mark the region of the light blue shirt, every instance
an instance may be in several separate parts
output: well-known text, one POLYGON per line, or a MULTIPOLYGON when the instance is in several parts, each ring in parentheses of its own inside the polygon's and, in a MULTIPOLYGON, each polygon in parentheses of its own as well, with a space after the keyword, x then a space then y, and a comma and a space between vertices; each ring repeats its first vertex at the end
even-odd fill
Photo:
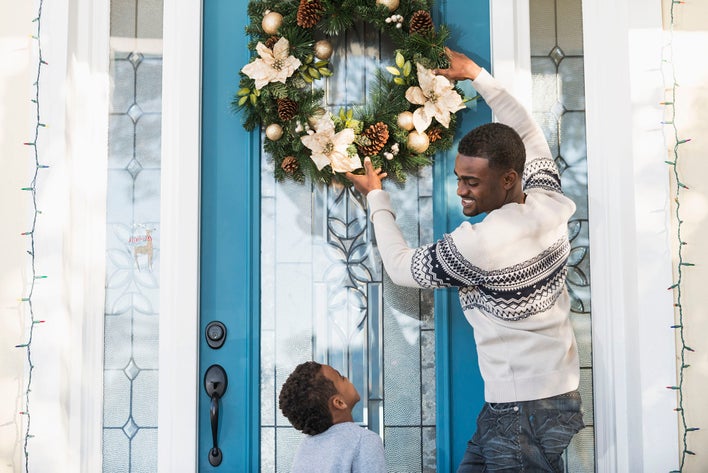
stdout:
POLYGON ((345 472, 358 473, 386 473, 383 443, 381 438, 375 433, 352 422, 344 422, 332 426, 324 432, 313 436, 307 436, 300 445, 294 459, 291 473, 341 473, 345 472))

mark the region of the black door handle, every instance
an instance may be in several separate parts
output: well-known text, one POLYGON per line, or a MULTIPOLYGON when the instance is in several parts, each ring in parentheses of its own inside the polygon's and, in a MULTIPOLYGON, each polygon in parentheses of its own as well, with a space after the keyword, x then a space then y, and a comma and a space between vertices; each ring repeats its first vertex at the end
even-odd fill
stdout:
POLYGON ((205 390, 211 399, 210 408, 210 418, 212 434, 213 446, 209 451, 208 457, 209 463, 213 466, 219 466, 223 458, 222 453, 219 447, 217 438, 219 414, 219 399, 223 396, 228 384, 228 379, 225 370, 219 364, 214 364, 209 367, 205 373, 204 382, 205 390))

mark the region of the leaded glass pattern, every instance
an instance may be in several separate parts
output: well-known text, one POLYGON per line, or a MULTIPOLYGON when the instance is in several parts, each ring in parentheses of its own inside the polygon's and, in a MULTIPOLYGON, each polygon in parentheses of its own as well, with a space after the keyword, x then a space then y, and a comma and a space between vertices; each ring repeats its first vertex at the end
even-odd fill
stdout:
POLYGON ((541 124, 560 172, 564 192, 575 201, 577 209, 569 224, 569 235, 572 247, 569 259, 567 284, 571 298, 571 318, 575 331, 580 354, 581 373, 580 390, 582 396, 586 428, 576 435, 565 453, 566 472, 594 472, 594 422, 592 378, 590 279, 587 178, 587 154, 586 149, 582 17, 582 0, 530 0, 531 36, 531 60, 533 96, 532 112, 535 119, 541 124))
MULTIPOLYGON (((377 252, 364 201, 357 193, 341 185, 326 187, 310 183, 274 182, 268 157, 263 153, 261 194, 261 472, 287 472, 303 435, 292 427, 279 411, 277 400, 281 385, 297 364, 312 359, 332 366, 351 379, 362 398, 354 410, 354 421, 378 433, 385 440, 388 471, 435 471, 435 344, 432 293, 395 286, 386 276, 377 252)), ((364 105, 368 88, 382 57, 391 55, 386 42, 375 29, 360 23, 337 40, 332 63, 337 72, 325 85, 325 106, 335 113, 341 108, 364 105)), ((429 169, 411 178, 402 186, 389 186, 403 232, 411 246, 432 241, 432 175, 429 169)))
POLYGON ((151 472, 157 470, 158 337, 160 254, 160 229, 161 105, 162 61, 159 41, 162 25, 162 0, 113 0, 111 4, 111 52, 110 65, 111 85, 107 189, 106 292, 104 323, 103 472, 151 472))

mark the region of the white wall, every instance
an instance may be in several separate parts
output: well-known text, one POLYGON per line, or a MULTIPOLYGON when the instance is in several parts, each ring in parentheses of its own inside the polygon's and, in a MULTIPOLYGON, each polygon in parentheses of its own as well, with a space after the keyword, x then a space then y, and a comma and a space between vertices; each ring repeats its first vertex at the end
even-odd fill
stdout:
POLYGON ((28 238, 19 235, 29 229, 31 213, 30 194, 19 189, 28 185, 32 171, 30 150, 21 143, 28 140, 33 132, 30 99, 32 79, 30 67, 32 40, 31 3, 23 2, 11 8, 5 8, 0 18, 0 128, 0 351, 0 472, 18 471, 22 456, 23 418, 17 413, 23 409, 25 350, 13 347, 26 341, 27 305, 18 302, 27 289, 29 265, 28 238))
MULTIPOLYGON (((51 167, 39 170, 36 186, 39 213, 35 230, 35 267, 38 275, 48 276, 36 282, 33 296, 34 318, 47 322, 35 325, 31 348, 33 369, 29 406, 31 421, 27 450, 30 471, 74 472, 100 470, 95 461, 100 458, 101 371, 105 222, 99 221, 105 204, 105 184, 91 175, 92 166, 100 166, 102 129, 105 136, 107 113, 94 89, 107 91, 100 76, 93 74, 85 51, 101 47, 75 27, 77 14, 89 15, 103 3, 77 1, 44 2, 41 23, 42 58, 49 64, 42 66, 39 92, 40 118, 48 126, 40 129, 38 147, 40 163, 51 167)), ((31 281, 30 239, 19 234, 30 229, 33 212, 30 193, 19 189, 28 186, 34 172, 34 153, 21 143, 33 140, 36 115, 33 102, 37 69, 37 42, 29 37, 36 33, 37 2, 21 2, 4 10, 0 20, 0 150, 0 222, 0 420, 0 473, 25 471, 24 443, 27 417, 19 414, 24 408, 24 396, 28 381, 27 351, 13 346, 26 342, 30 319, 26 305, 16 301, 28 293, 31 281)))
MULTIPOLYGON (((0 166, 2 180, 0 249, 2 265, 0 291, 0 338, 2 342, 2 370, 0 374, 0 471, 21 471, 25 455, 23 450, 28 416, 19 414, 25 407, 25 393, 29 384, 27 349, 13 347, 28 341, 30 318, 28 303, 18 303, 17 299, 29 295, 32 279, 32 263, 29 253, 31 238, 19 234, 31 229, 31 221, 34 214, 30 192, 19 190, 30 185, 35 168, 33 149, 21 143, 33 140, 36 120, 35 105, 30 101, 35 95, 34 83, 37 73, 37 42, 30 38, 36 31, 36 7, 30 1, 5 10, 2 19, 2 80, 0 84, 3 105, 0 137, 3 157, 0 166)), ((39 213, 35 230, 35 269, 37 275, 46 275, 47 279, 37 280, 32 297, 35 319, 47 322, 35 325, 30 351, 34 366, 29 403, 30 434, 35 436, 28 440, 28 457, 32 469, 62 471, 63 465, 68 465, 68 416, 70 383, 68 376, 70 362, 66 356, 69 344, 67 298, 63 290, 63 221, 66 217, 67 191, 60 151, 54 138, 63 128, 63 109, 57 109, 50 90, 45 88, 55 74, 63 75, 64 57, 59 57, 51 70, 43 65, 40 83, 40 114, 42 121, 50 126, 40 129, 37 149, 41 163, 53 166, 48 170, 40 170, 36 184, 39 213)), ((42 52, 47 62, 56 45, 42 42, 42 52)), ((64 38, 61 32, 58 42, 63 46, 64 38)), ((51 29, 42 36, 51 37, 51 29)))
MULTIPOLYGON (((683 307, 686 344, 696 351, 686 353, 686 363, 692 365, 684 371, 684 408, 688 427, 698 427, 702 429, 688 434, 688 449, 696 452, 696 456, 687 455, 683 471, 708 471, 708 406, 705 393, 708 387, 708 315, 706 289, 708 278, 708 184, 706 178, 708 174, 708 63, 705 59, 708 48, 708 4, 704 2, 688 2, 674 5, 673 61, 663 69, 668 72, 671 65, 678 83, 675 122, 680 139, 691 138, 692 142, 679 146, 679 164, 677 169, 681 180, 690 189, 680 191, 681 236, 687 244, 682 248, 683 260, 697 266, 683 268, 681 302, 683 307)), ((671 233, 674 256, 678 257, 676 207, 674 202, 671 209, 672 217, 671 233)), ((667 138, 667 160, 673 160, 673 128, 666 126, 667 138)), ((669 39, 670 20, 669 16, 670 0, 664 0, 664 25, 669 39)), ((672 199, 675 191, 675 181, 672 176, 672 199)))

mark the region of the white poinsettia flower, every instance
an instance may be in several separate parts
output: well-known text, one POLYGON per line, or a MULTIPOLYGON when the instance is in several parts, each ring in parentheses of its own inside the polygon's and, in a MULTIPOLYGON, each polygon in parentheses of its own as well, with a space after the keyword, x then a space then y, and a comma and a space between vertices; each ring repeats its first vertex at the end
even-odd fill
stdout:
POLYGON ((333 172, 348 172, 362 167, 361 160, 357 154, 349 155, 348 148, 353 142, 355 138, 355 134, 354 130, 350 128, 346 128, 335 134, 335 126, 330 113, 326 114, 315 123, 315 131, 309 131, 307 135, 301 137, 302 143, 312 151, 311 158, 314 162, 319 170, 329 164, 332 168, 333 172))
POLYGON ((423 105, 413 112, 414 126, 419 133, 423 133, 430 125, 433 117, 444 127, 449 128, 450 114, 465 108, 462 97, 455 91, 452 83, 444 76, 436 75, 430 70, 417 63, 417 75, 420 86, 413 86, 408 88, 405 95, 407 100, 414 105, 423 105))
POLYGON ((289 42, 285 37, 281 37, 275 44, 271 50, 260 42, 257 44, 256 49, 260 57, 251 62, 242 68, 242 72, 255 81, 255 85, 256 89, 260 89, 269 83, 274 82, 280 82, 285 83, 287 79, 300 67, 301 61, 293 56, 289 55, 289 42))

